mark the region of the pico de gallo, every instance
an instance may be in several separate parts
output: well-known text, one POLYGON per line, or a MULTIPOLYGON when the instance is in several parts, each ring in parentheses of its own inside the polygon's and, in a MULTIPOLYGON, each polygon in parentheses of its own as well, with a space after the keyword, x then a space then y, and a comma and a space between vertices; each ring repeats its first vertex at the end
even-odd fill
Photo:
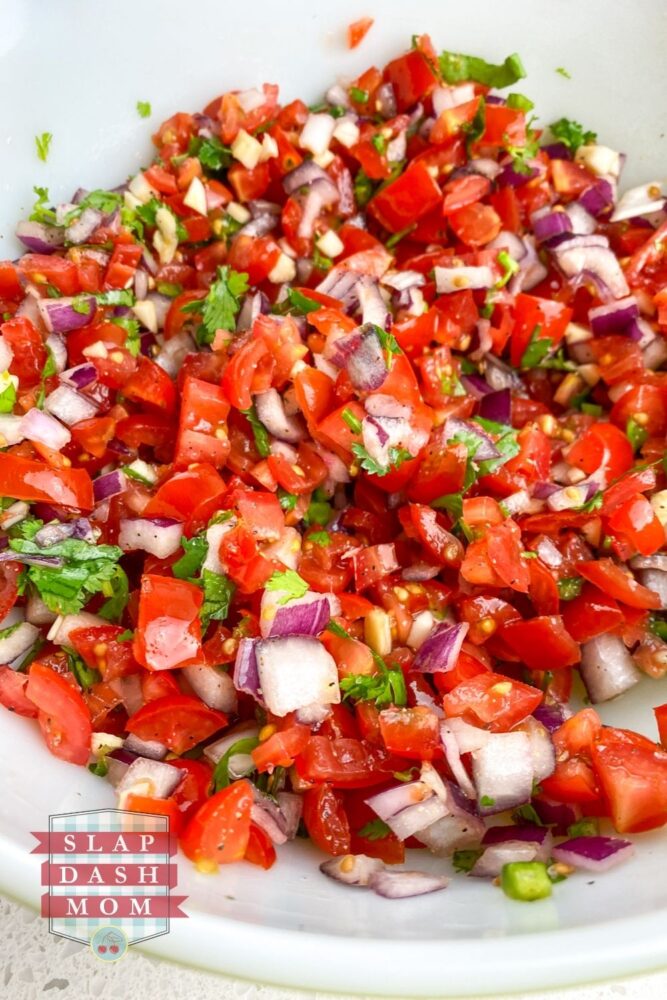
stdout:
POLYGON ((217 95, 200 113, 177 112, 154 132, 154 161, 114 190, 77 190, 69 203, 53 205, 44 187, 17 233, 27 252, 0 267, 0 703, 35 722, 52 754, 111 781, 123 809, 167 815, 185 853, 202 872, 241 859, 269 869, 285 842, 304 835, 328 856, 323 873, 392 899, 443 889, 451 866, 442 875, 402 869, 406 848, 429 850, 471 876, 494 879, 512 899, 540 899, 573 870, 604 871, 633 852, 626 836, 667 824, 667 588, 665 435, 667 428, 667 191, 657 181, 619 194, 624 157, 573 119, 540 126, 518 84, 525 74, 518 54, 499 64, 435 48, 426 34, 386 65, 333 85, 320 103, 281 102, 275 84, 217 95), (640 684, 654 687, 658 739, 603 724, 596 707, 640 684))

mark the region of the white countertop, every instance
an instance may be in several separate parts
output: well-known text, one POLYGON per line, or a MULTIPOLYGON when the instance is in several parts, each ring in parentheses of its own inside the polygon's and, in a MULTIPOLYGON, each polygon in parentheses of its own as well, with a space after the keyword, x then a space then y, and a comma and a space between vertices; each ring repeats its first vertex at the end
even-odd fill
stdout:
MULTIPOLYGON (((108 966, 96 961, 87 947, 49 934, 46 922, 31 910, 0 897, 0 996, 18 1000, 46 1000, 124 1000, 135 997, 139 1000, 276 1000, 323 1000, 332 995, 321 993, 313 994, 256 984, 198 971, 149 958, 133 949, 117 965, 108 966)), ((508 996, 497 996, 493 1000, 656 1000, 667 995, 667 969, 661 973, 581 988, 508 996)), ((338 995, 337 1000, 362 1000, 338 995)))

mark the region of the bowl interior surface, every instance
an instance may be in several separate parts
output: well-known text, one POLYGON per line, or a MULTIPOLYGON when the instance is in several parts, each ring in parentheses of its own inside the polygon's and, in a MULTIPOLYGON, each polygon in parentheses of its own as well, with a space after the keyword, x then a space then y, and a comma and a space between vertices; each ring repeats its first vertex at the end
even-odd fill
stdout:
MULTIPOLYGON (((183 5, 172 0, 116 0, 112 6, 95 0, 67 0, 45 5, 36 0, 3 0, 0 40, 0 148, 3 152, 0 185, 0 257, 14 257, 21 251, 12 233, 17 220, 30 212, 34 185, 48 187, 53 202, 68 200, 77 187, 111 187, 150 161, 150 131, 175 110, 198 110, 223 91, 276 81, 285 97, 316 102, 337 76, 352 78, 372 63, 380 65, 409 46, 412 33, 429 31, 437 47, 478 54, 498 63, 514 50, 520 53, 529 75, 514 88, 533 98, 541 126, 565 115, 597 131, 601 141, 628 154, 622 188, 665 176, 665 6, 659 2, 611 6, 601 0, 513 0, 509 5, 477 0, 464 4, 427 0, 318 3, 296 0, 284 5, 258 0, 250 7, 210 0, 183 5), (364 13, 375 16, 377 22, 359 49, 349 53, 344 43, 344 26, 364 13), (36 158, 33 136, 48 130, 54 138, 47 164, 36 158), (141 120, 134 107, 139 99, 153 104, 150 121, 141 120), (555 71, 565 67, 571 80, 555 71)), ((178 892, 187 894, 190 920, 172 922, 170 935, 149 945, 159 955, 245 977, 309 988, 398 995, 470 995, 559 985, 656 968, 667 961, 667 865, 667 838, 659 832, 637 837, 638 851, 629 863, 601 877, 579 874, 557 886, 551 899, 532 905, 514 903, 484 882, 456 878, 444 893, 396 903, 331 883, 316 870, 322 858, 312 846, 298 842, 279 852, 279 861, 269 873, 242 863, 212 876, 199 875, 181 858, 178 892)), ((43 829, 49 814, 114 805, 113 794, 104 782, 49 755, 30 721, 0 714, 1 799, 0 808, 0 888, 35 905, 40 895, 37 860, 29 830, 43 829)), ((603 707, 604 720, 655 735, 651 706, 667 701, 667 683, 646 680, 619 702, 603 707)), ((413 865, 438 871, 449 864, 415 851, 413 865)))

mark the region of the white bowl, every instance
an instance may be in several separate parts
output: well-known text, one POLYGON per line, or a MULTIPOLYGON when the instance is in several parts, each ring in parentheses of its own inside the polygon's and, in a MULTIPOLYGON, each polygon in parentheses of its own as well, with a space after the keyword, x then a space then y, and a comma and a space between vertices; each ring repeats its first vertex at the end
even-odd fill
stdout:
MULTIPOLYGON (((429 31, 437 45, 499 61, 512 51, 520 52, 530 76, 517 87, 534 98, 543 124, 566 114, 597 130, 603 141, 630 154, 624 177, 625 186, 662 176, 665 162, 665 7, 660 1, 612 5, 602 0, 535 0, 447 2, 357 0, 224 3, 219 0, 157 0, 101 2, 3 0, 0 40, 0 147, 2 154, 0 257, 17 254, 13 223, 33 205, 32 185, 48 186, 54 201, 66 200, 78 186, 112 186, 150 158, 149 132, 174 110, 197 110, 223 90, 277 81, 286 97, 316 101, 333 79, 382 63, 408 46, 413 32, 429 31), (344 46, 345 25, 363 14, 375 14, 377 23, 360 48, 351 54, 344 46), (52 150, 46 165, 35 156, 34 135, 53 132, 52 150), (137 100, 152 101, 153 118, 143 122, 134 110, 137 100), (563 66, 572 79, 556 73, 563 66)), ((201 876, 182 858, 177 891, 187 893, 189 920, 173 920, 170 935, 150 944, 151 953, 246 978, 313 989, 412 996, 475 995, 571 984, 655 969, 667 963, 667 838, 659 832, 637 838, 639 851, 630 863, 599 878, 579 874, 556 886, 552 899, 530 905, 512 902, 488 884, 457 878, 444 893, 413 900, 387 901, 334 884, 318 873, 318 851, 301 843, 280 850, 278 863, 267 873, 243 863, 214 876, 201 876)), ((40 894, 38 856, 30 856, 32 830, 43 829, 49 814, 114 804, 106 783, 49 755, 31 722, 0 713, 0 884, 4 892, 36 905, 40 894)), ((606 720, 655 734, 651 706, 667 700, 666 684, 646 680, 627 698, 603 711, 606 720)), ((414 863, 436 869, 443 864, 419 852, 414 863)))

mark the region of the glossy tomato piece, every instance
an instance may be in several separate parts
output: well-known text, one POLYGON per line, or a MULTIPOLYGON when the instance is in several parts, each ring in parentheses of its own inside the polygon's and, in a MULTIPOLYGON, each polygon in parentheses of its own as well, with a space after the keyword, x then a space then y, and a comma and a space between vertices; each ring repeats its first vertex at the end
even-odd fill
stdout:
POLYGON ((128 719, 127 730, 143 740, 160 742, 169 747, 174 753, 181 754, 189 750, 227 725, 227 717, 221 712, 211 709, 197 698, 186 695, 176 694, 164 696, 148 702, 128 719))
POLYGON ((249 842, 252 806, 254 799, 252 787, 248 781, 240 780, 217 792, 202 804, 186 826, 179 842, 186 856, 204 871, 213 871, 217 865, 241 860, 245 855, 249 842))
POLYGON ((327 784, 321 784, 305 791, 303 798, 303 820, 310 837, 319 849, 332 856, 344 855, 350 853, 350 829, 341 794, 327 784))
POLYGON ((541 702, 543 695, 541 691, 523 683, 499 674, 483 672, 461 683, 444 697, 443 703, 446 715, 450 717, 462 717, 473 724, 484 727, 493 732, 506 732, 528 717, 541 702))
POLYGON ((186 581, 146 573, 142 578, 138 620, 133 647, 133 653, 138 662, 150 670, 162 670, 194 664, 201 661, 201 630, 199 613, 203 600, 203 593, 200 588, 186 581))
POLYGON ((593 768, 610 806, 612 820, 618 833, 639 832, 663 826, 667 823, 667 752, 644 738, 625 731, 605 728, 592 747, 593 768))
POLYGON ((380 712, 379 717, 380 732, 387 750, 411 759, 430 760, 442 751, 439 730, 439 720, 436 714, 428 708, 420 706, 410 708, 388 708, 380 712))
POLYGON ((34 661, 30 667, 24 695, 38 708, 38 721, 49 750, 60 759, 77 764, 86 764, 90 755, 92 728, 89 710, 78 688, 55 670, 39 661, 34 661))

